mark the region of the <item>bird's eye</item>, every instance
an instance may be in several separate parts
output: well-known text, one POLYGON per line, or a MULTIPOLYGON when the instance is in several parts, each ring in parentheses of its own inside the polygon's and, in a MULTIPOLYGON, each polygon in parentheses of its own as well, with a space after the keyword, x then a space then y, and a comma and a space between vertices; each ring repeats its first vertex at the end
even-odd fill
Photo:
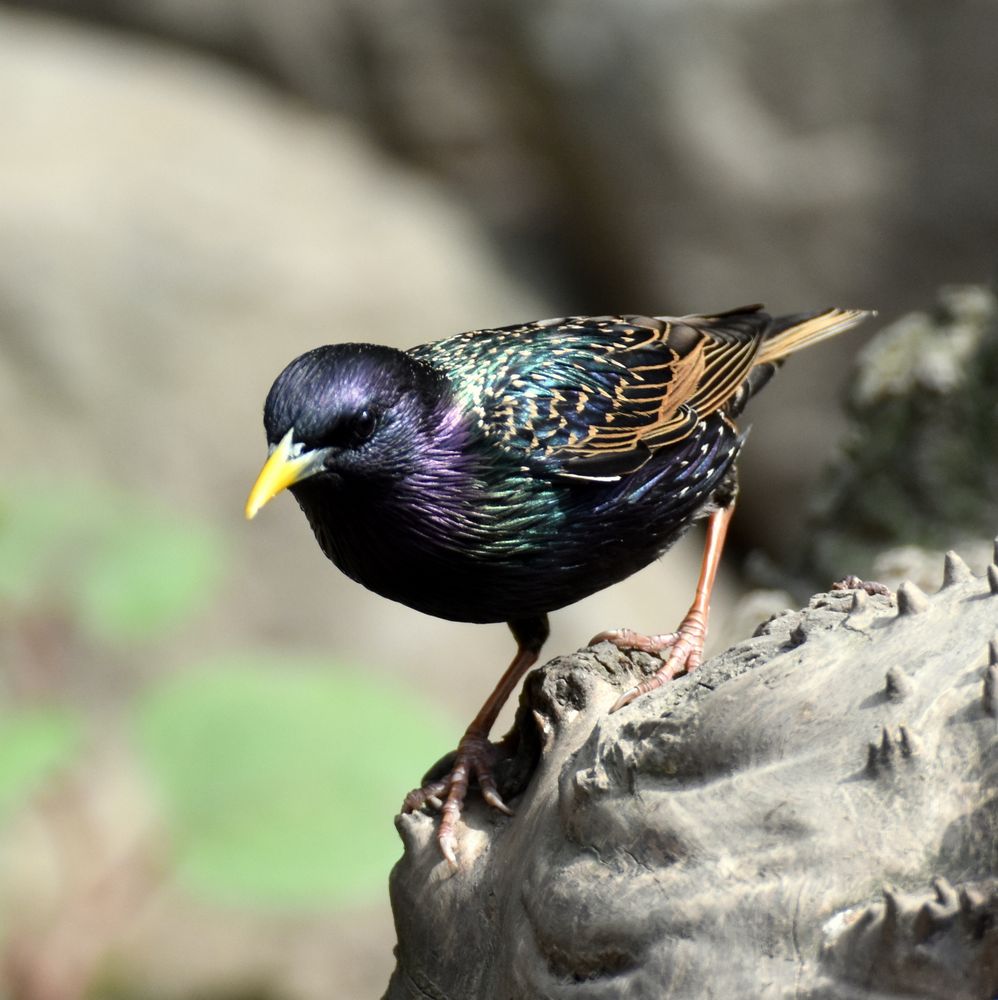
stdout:
POLYGON ((377 412, 371 409, 365 409, 352 413, 339 415, 336 420, 327 427, 322 434, 316 437, 317 442, 323 446, 341 449, 353 449, 358 448, 367 442, 375 432, 379 421, 377 412))
POLYGON ((375 413, 369 409, 364 409, 357 414, 353 421, 352 428, 352 432, 353 442, 355 446, 362 444, 368 440, 372 435, 377 425, 377 418, 375 413))

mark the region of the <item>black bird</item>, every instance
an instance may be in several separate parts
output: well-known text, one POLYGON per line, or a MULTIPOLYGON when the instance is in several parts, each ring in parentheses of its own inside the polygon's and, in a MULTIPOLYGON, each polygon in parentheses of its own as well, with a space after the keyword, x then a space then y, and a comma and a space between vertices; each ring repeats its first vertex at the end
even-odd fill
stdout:
POLYGON ((611 711, 701 663, 710 595, 736 493, 735 461, 743 440, 732 421, 788 354, 853 327, 867 312, 835 309, 774 319, 756 305, 713 315, 572 317, 467 333, 405 351, 358 343, 319 347, 293 360, 272 385, 263 413, 270 454, 246 503, 249 518, 283 488, 291 488, 325 554, 349 577, 384 596, 445 620, 508 623, 518 646, 515 658, 461 739, 450 775, 407 795, 406 812, 428 804, 443 811, 437 839, 448 862, 456 865, 456 824, 472 777, 490 805, 507 813, 491 773, 497 751, 487 738, 499 710, 537 656, 548 634, 547 614, 623 579, 655 560, 696 520, 709 515, 705 555, 692 606, 675 633, 648 637, 625 630, 597 635, 622 647, 662 653, 664 662, 658 673, 623 695, 611 711))

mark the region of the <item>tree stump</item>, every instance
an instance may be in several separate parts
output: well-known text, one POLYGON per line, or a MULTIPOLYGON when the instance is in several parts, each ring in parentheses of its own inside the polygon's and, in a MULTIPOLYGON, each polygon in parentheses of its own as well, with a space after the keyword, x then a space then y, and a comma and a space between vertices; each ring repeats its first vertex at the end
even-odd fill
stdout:
POLYGON ((437 818, 421 813, 397 819, 406 850, 390 881, 399 944, 386 1000, 502 1000, 739 998, 992 1000, 998 986, 998 565, 979 578, 953 553, 947 556, 942 589, 931 598, 909 583, 892 596, 845 590, 816 595, 804 610, 784 612, 759 628, 755 636, 610 717, 606 712, 619 693, 654 667, 656 660, 603 644, 551 662, 527 677, 510 743, 516 750, 500 789, 517 811, 511 819, 489 810, 473 795, 459 833, 460 869, 452 874, 434 842, 437 818))

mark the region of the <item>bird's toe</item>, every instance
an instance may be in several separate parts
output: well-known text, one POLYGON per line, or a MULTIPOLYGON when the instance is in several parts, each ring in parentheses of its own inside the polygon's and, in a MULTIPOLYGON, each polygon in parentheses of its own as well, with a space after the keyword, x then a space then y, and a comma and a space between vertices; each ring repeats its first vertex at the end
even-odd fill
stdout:
POLYGON ((664 662, 653 674, 622 694, 610 709, 610 715, 640 697, 681 675, 695 670, 702 663, 706 626, 703 616, 691 609, 676 632, 649 636, 626 629, 600 633, 596 640, 613 642, 619 649, 632 650, 661 655, 664 662))
POLYGON ((462 739, 452 760, 450 769, 446 777, 430 781, 406 795, 403 805, 403 812, 413 812, 426 806, 442 813, 437 836, 440 851, 452 868, 457 868, 457 829, 471 782, 476 782, 487 805, 508 816, 512 816, 513 812, 499 794, 493 769, 501 754, 501 750, 487 739, 476 734, 466 734, 462 739))
POLYGON ((679 632, 648 635, 626 628, 600 632, 590 640, 589 645, 593 646, 601 642, 608 641, 623 651, 638 651, 653 654, 657 654, 672 647, 679 637, 679 632))

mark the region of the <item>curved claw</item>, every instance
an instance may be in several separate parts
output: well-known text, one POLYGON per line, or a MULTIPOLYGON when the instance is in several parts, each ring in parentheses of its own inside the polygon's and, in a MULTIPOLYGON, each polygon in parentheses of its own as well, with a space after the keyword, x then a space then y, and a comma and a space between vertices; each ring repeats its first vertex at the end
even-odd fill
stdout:
POLYGON ((646 636, 628 629, 600 633, 596 640, 613 642, 618 648, 653 653, 662 653, 665 649, 669 651, 662 666, 651 676, 623 693, 609 710, 609 714, 616 712, 640 697, 682 674, 691 672, 701 664, 706 630, 705 618, 698 612, 692 609, 675 633, 646 636))
POLYGON ((415 789, 409 792, 403 800, 402 813, 410 813, 418 810, 425 805, 429 805, 434 808, 441 808, 442 796, 446 795, 449 787, 448 782, 442 779, 429 782, 420 788, 415 789))
MULTIPOLYGON (((634 687, 624 692, 609 710, 608 714, 612 714, 653 690, 657 689, 685 671, 679 670, 674 673, 669 672, 669 663, 667 663, 654 674, 634 687)), ((688 666, 686 672, 694 668, 692 666, 688 666)))
POLYGON ((493 773, 493 767, 499 755, 499 749, 484 737, 467 732, 460 742, 452 762, 449 774, 444 778, 431 781, 406 795, 402 808, 404 812, 412 812, 426 806, 439 811, 441 815, 437 836, 440 851, 452 869, 457 870, 457 827, 472 778, 476 778, 485 804, 509 817, 514 813, 505 803, 499 793, 493 773))
POLYGON ((482 798, 488 805, 507 816, 511 817, 515 815, 514 811, 505 804, 494 785, 491 787, 482 787, 482 798))
POLYGON ((615 702, 609 710, 608 714, 613 714, 635 700, 641 693, 637 687, 633 687, 624 692, 615 702))
POLYGON ((451 773, 451 786, 441 810, 441 819, 437 837, 440 850, 452 870, 456 870, 458 866, 456 851, 456 828, 468 787, 468 764, 458 764, 451 773))
POLYGON ((442 828, 438 835, 438 843, 440 851, 452 872, 457 871, 459 867, 456 852, 456 836, 451 828, 445 831, 442 828))

